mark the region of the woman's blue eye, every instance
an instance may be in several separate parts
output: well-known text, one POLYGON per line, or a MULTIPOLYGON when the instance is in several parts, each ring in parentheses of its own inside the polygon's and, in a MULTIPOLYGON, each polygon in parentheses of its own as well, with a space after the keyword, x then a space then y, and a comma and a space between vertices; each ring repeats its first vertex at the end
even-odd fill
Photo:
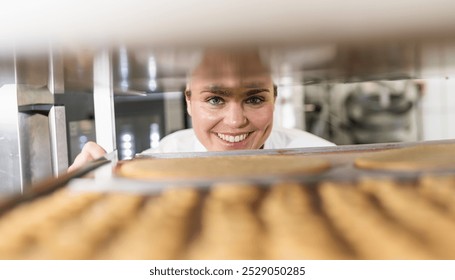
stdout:
POLYGON ((253 105, 260 104, 264 101, 263 98, 261 98, 257 96, 253 96, 253 97, 247 99, 246 102, 246 103, 251 104, 255 104, 253 105))
POLYGON ((212 105, 219 105, 223 104, 224 100, 222 98, 218 97, 212 97, 208 99, 207 102, 212 105))

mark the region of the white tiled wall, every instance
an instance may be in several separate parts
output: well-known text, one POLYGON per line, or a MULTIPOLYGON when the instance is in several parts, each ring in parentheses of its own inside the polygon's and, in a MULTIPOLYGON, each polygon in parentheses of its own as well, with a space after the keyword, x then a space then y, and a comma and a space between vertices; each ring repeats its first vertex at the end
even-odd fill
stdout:
POLYGON ((422 134, 422 140, 455 139, 455 44, 436 44, 426 45, 422 47, 422 59, 421 72, 422 82, 424 86, 423 95, 420 105, 422 122, 421 126, 422 134))
POLYGON ((444 78, 437 78, 427 79, 424 81, 425 87, 424 94, 421 102, 422 122, 422 140, 450 139, 455 138, 455 75, 454 77, 444 78))

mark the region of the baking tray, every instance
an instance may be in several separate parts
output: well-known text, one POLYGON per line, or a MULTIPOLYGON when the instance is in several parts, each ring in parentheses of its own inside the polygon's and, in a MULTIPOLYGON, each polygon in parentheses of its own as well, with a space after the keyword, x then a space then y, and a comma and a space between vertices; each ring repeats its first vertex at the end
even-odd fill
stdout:
POLYGON ((266 187, 281 181, 297 181, 309 186, 322 181, 352 182, 363 178, 392 179, 396 181, 415 181, 425 175, 437 175, 454 174, 455 170, 415 171, 390 171, 368 170, 356 168, 353 163, 355 158, 378 151, 422 145, 445 144, 454 144, 455 140, 439 140, 435 141, 426 141, 418 142, 352 145, 310 148, 277 149, 261 150, 249 150, 213 152, 170 153, 138 154, 134 158, 187 158, 216 156, 257 155, 303 155, 309 158, 320 158, 330 161, 331 168, 318 174, 313 174, 273 176, 267 175, 244 177, 234 177, 219 179, 210 178, 182 179, 141 180, 116 176, 114 171, 116 166, 122 162, 115 161, 110 165, 102 166, 93 171, 90 177, 75 178, 69 182, 68 186, 75 191, 132 192, 136 193, 151 194, 159 193, 164 189, 170 187, 192 187, 204 189, 219 183, 246 183, 266 187))

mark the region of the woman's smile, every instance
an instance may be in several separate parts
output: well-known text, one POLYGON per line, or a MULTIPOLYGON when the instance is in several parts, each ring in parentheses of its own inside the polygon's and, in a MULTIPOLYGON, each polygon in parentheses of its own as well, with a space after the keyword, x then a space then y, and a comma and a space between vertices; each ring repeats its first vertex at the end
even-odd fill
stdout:
POLYGON ((211 133, 214 139, 212 139, 212 147, 211 145, 212 150, 229 150, 246 149, 250 149, 254 144, 254 134, 255 136, 254 130, 250 132, 236 133, 211 133))
POLYGON ((217 136, 224 141, 231 143, 235 143, 244 141, 249 135, 251 133, 233 134, 228 134, 220 133, 216 133, 217 136))

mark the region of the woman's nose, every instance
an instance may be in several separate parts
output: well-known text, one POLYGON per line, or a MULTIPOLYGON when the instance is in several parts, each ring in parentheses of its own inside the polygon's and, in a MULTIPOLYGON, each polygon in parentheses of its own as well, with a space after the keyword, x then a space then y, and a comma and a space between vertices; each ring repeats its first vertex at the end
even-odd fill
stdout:
POLYGON ((243 106, 240 104, 230 104, 226 109, 226 113, 224 117, 224 122, 228 125, 232 127, 241 127, 247 124, 247 120, 243 106))

